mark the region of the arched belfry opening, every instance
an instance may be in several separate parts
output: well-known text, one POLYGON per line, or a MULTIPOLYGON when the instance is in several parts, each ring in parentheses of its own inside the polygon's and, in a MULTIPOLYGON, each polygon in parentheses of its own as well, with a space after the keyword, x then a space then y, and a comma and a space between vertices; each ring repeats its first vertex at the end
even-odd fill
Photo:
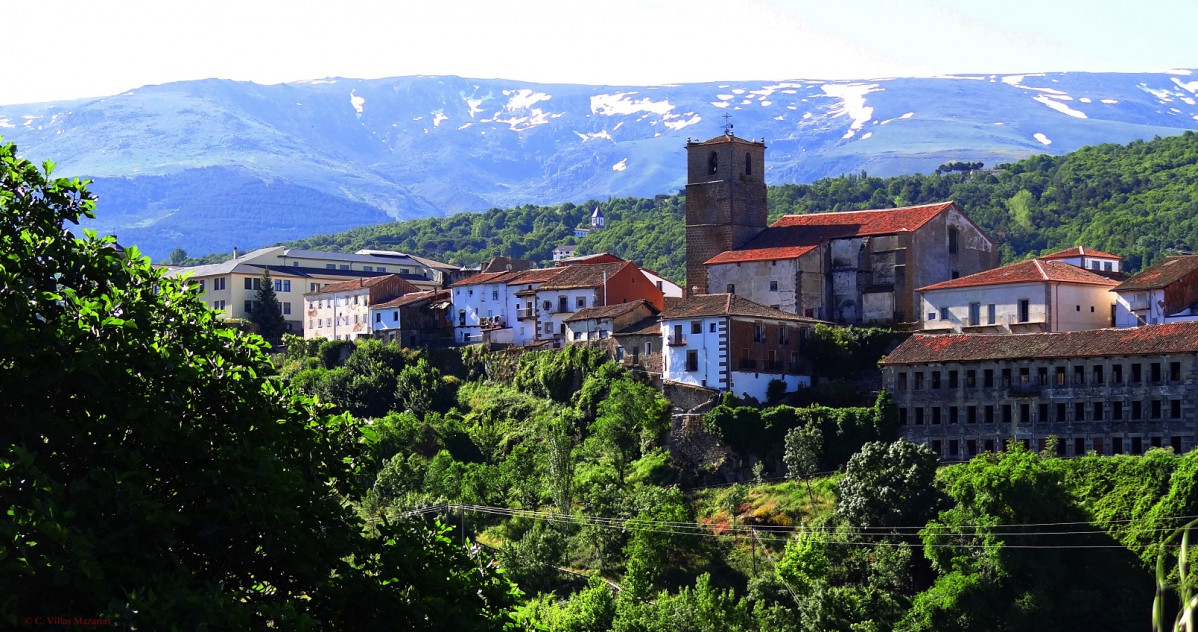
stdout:
POLYGON ((707 170, 708 168, 707 175, 713 176, 717 174, 718 170, 718 153, 713 150, 708 153, 707 170))
POLYGON ((752 175, 752 157, 751 153, 746 152, 745 157, 745 175, 752 175))

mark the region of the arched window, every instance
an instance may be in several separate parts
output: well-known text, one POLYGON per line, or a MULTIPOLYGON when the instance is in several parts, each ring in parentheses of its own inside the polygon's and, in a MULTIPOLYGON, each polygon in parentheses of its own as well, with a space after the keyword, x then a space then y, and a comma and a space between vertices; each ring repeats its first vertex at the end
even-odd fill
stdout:
POLYGON ((708 159, 708 175, 716 175, 718 168, 718 154, 714 151, 710 151, 708 159))
POLYGON ((746 153, 745 158, 745 175, 752 175, 752 161, 751 154, 746 153))

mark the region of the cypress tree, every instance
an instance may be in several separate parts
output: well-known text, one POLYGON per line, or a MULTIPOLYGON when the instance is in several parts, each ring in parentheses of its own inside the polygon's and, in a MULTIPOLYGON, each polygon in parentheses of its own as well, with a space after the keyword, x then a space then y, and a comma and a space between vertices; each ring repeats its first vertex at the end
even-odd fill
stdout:
POLYGON ((269 342, 275 345, 279 343, 286 330, 286 321, 282 313, 281 307, 274 289, 268 266, 264 271, 250 317, 250 321, 258 325, 260 335, 269 342))

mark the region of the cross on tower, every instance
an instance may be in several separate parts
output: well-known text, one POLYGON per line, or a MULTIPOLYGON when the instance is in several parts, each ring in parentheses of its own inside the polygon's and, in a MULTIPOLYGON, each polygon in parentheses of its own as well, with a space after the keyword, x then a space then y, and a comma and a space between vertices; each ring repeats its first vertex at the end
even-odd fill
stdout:
POLYGON ((731 115, 726 111, 723 115, 725 122, 724 134, 730 136, 732 135, 733 124, 730 123, 731 115))

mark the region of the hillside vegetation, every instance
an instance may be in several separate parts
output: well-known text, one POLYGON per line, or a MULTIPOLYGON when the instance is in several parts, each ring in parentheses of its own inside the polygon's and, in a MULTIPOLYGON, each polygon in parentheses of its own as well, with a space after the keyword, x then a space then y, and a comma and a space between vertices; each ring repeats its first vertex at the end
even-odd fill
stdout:
MULTIPOLYGON (((770 186, 768 196, 771 219, 786 214, 881 208, 954 200, 988 233, 1000 243, 1003 263, 1080 244, 1124 256, 1133 271, 1167 255, 1198 250, 1198 135, 1188 131, 1180 136, 1090 147, 1062 156, 1039 155, 986 172, 916 175, 880 178, 861 173, 819 180, 811 184, 770 186)), ((548 262, 555 245, 578 242, 580 253, 605 251, 631 259, 680 283, 685 275, 683 194, 548 206, 527 205, 506 209, 493 208, 483 213, 382 224, 290 242, 291 246, 332 250, 391 248, 464 265, 475 265, 499 254, 548 262), (576 240, 571 229, 584 223, 596 205, 606 214, 608 228, 576 240)))

